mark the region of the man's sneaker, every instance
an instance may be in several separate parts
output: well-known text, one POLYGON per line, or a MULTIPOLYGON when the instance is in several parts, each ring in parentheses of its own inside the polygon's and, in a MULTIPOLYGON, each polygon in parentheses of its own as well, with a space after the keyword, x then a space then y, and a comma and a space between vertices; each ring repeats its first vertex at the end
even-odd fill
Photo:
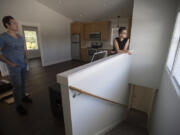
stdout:
POLYGON ((25 97, 21 100, 25 103, 32 103, 32 99, 31 99, 27 96, 25 97))
POLYGON ((19 115, 23 116, 27 115, 27 112, 25 108, 21 105, 19 106, 17 106, 16 109, 19 115))

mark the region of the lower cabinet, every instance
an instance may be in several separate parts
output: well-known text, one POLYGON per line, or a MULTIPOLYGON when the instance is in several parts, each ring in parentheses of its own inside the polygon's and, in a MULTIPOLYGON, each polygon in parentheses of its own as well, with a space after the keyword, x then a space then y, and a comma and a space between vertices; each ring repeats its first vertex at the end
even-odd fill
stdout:
POLYGON ((81 48, 81 60, 83 61, 87 61, 87 48, 81 48))

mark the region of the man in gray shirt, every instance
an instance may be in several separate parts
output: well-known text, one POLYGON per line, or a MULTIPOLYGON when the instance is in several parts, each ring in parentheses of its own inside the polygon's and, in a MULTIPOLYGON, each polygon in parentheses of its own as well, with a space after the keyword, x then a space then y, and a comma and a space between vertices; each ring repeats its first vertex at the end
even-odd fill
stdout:
POLYGON ((18 29, 18 25, 15 19, 11 16, 5 16, 2 21, 4 26, 7 30, 7 31, 0 35, 0 60, 6 63, 8 67, 10 74, 10 76, 14 86, 14 88, 13 92, 16 105, 16 109, 19 114, 22 115, 26 115, 27 113, 26 109, 23 107, 22 102, 28 103, 32 103, 32 101, 29 97, 25 96, 25 83, 26 77, 27 61, 26 52, 24 48, 24 39, 18 34, 17 33, 18 29))

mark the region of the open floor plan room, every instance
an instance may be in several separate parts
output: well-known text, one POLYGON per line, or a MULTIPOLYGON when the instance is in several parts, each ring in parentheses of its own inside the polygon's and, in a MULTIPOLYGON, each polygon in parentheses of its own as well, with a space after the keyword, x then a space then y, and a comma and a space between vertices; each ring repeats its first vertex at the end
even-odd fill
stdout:
POLYGON ((180 0, 97 0, 7 0, 0 0, 0 135, 180 135, 180 105, 180 9, 180 0))

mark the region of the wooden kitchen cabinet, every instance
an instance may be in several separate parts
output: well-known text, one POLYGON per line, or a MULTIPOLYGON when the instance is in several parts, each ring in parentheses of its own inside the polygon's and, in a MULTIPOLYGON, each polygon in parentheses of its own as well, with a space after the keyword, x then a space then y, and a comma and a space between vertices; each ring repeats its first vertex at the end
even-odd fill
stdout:
POLYGON ((84 40, 89 40, 89 32, 90 34, 93 30, 93 28, 92 23, 85 23, 84 26, 84 40))
POLYGON ((76 23, 72 23, 71 26, 71 34, 75 34, 79 33, 80 34, 83 29, 83 24, 78 22, 74 22, 76 23))
POLYGON ((109 40, 110 34, 110 22, 108 21, 103 21, 99 22, 89 22, 87 23, 75 22, 71 24, 71 34, 75 34, 79 33, 81 36, 81 40, 83 37, 83 40, 89 40, 89 34, 93 32, 100 32, 101 34, 101 40, 105 40, 103 41, 109 40))
POLYGON ((103 21, 101 22, 95 22, 85 23, 84 28, 84 34, 85 34, 84 36, 85 40, 89 40, 89 34, 93 32, 101 32, 101 40, 109 40, 110 32, 110 22, 108 21, 103 21))
POLYGON ((106 22, 102 22, 102 24, 100 28, 101 30, 101 39, 104 40, 109 40, 110 36, 110 22, 108 21, 104 21, 106 22))
POLYGON ((81 60, 83 61, 87 61, 87 48, 81 48, 81 60))

